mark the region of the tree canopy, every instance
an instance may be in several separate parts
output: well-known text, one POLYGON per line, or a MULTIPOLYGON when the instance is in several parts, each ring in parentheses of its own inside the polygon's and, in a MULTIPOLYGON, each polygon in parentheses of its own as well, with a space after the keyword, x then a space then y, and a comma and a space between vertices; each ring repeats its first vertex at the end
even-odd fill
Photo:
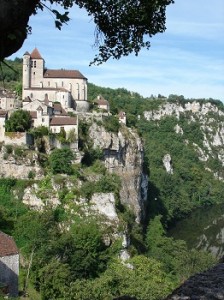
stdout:
POLYGON ((69 9, 75 5, 86 10, 89 16, 91 16, 96 26, 95 35, 95 46, 98 48, 99 52, 91 63, 99 64, 106 61, 111 57, 117 59, 128 55, 133 52, 137 55, 142 47, 150 48, 150 38, 157 33, 161 33, 165 31, 166 13, 166 8, 169 4, 174 3, 174 0, 123 0, 119 1, 115 0, 110 0, 106 1, 100 0, 41 0, 18 0, 12 1, 2 0, 0 3, 0 24, 1 22, 0 34, 1 38, 0 43, 0 61, 20 49, 23 43, 31 29, 28 24, 29 18, 32 14, 38 13, 38 10, 50 9, 55 17, 55 24, 58 29, 69 20, 69 9), (53 3, 62 7, 57 10, 50 7, 53 3))
POLYGON ((28 111, 25 111, 21 109, 20 110, 14 111, 6 122, 5 130, 8 132, 24 132, 30 129, 32 120, 30 115, 28 111))

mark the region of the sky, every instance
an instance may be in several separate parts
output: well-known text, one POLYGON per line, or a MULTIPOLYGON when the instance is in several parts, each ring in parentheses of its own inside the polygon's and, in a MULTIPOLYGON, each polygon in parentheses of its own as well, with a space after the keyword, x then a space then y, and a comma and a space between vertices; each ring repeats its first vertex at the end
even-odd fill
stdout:
POLYGON ((49 11, 41 12, 30 18, 29 24, 32 28, 32 33, 25 41, 21 49, 9 58, 22 57, 26 51, 31 52, 36 46, 44 59, 47 69, 72 69, 79 70, 92 83, 103 87, 118 88, 124 88, 130 91, 136 92, 145 97, 160 94, 166 96, 173 94, 182 95, 186 98, 209 98, 218 99, 224 102, 224 0, 175 0, 175 4, 169 5, 167 9, 166 31, 151 38, 151 46, 149 50, 143 49, 138 56, 132 55, 117 60, 111 59, 102 65, 89 67, 89 63, 93 60, 97 51, 93 46, 95 25, 86 12, 75 7, 70 12, 71 20, 59 30, 55 28, 53 16, 49 11))

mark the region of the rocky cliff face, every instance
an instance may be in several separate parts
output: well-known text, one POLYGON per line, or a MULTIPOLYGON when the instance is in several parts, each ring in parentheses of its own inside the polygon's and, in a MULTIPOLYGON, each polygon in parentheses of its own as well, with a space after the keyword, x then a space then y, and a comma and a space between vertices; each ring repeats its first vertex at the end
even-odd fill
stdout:
POLYGON ((106 167, 109 172, 113 172, 120 176, 121 180, 121 187, 120 196, 121 202, 129 207, 135 214, 137 223, 144 217, 144 202, 146 201, 147 197, 148 178, 143 171, 143 144, 138 134, 133 130, 124 126, 122 126, 117 134, 113 133, 107 132, 103 126, 99 126, 94 122, 89 129, 89 135, 93 142, 96 149, 98 147, 104 151, 104 162, 106 167))
POLYGON ((37 155, 35 152, 29 151, 25 149, 12 148, 12 149, 7 146, 3 146, 1 147, 0 156, 0 177, 7 177, 21 179, 27 179, 30 177, 34 178, 39 179, 43 177, 43 172, 41 168, 38 163, 38 160, 37 155))
MULTIPOLYGON (((177 122, 173 129, 176 133, 182 136, 186 133, 183 124, 183 120, 189 124, 193 124, 198 127, 198 128, 201 133, 202 138, 198 139, 195 135, 195 140, 192 145, 197 153, 200 160, 207 163, 211 159, 216 160, 216 164, 218 161, 223 168, 224 164, 224 112, 223 108, 218 107, 215 103, 209 102, 204 102, 196 101, 183 103, 179 102, 174 103, 164 101, 164 104, 161 105, 156 109, 149 111, 144 111, 144 118, 149 121, 154 121, 159 123, 159 121, 167 117, 172 117, 176 118, 177 122)), ((224 179, 224 175, 223 172, 214 172, 214 176, 222 180, 224 179)), ((187 145, 190 141, 186 138, 185 142, 187 145)), ((207 166, 207 170, 214 171, 208 167, 207 166)))
POLYGON ((176 290, 168 297, 164 300, 201 300, 224 299, 224 264, 221 263, 209 270, 191 277, 180 287, 176 290))
MULTIPOLYGON (((93 142, 93 147, 102 149, 104 154, 104 163, 107 169, 111 173, 115 173, 120 176, 121 182, 120 199, 121 203, 127 205, 134 213, 136 217, 136 221, 139 222, 144 218, 144 205, 147 198, 148 180, 147 176, 143 171, 143 147, 141 139, 137 133, 123 125, 118 133, 107 132, 103 126, 98 126, 96 123, 92 123, 89 130, 89 137, 93 142)), ((115 208, 115 199, 113 193, 95 193, 90 200, 78 198, 78 201, 86 210, 88 205, 91 207, 91 211, 94 212, 98 211, 99 214, 103 215, 111 222, 118 223, 119 221, 115 208)), ((46 201, 52 205, 57 205, 61 202, 58 199, 58 192, 64 187, 55 185, 52 178, 50 185, 50 191, 44 203, 40 196, 40 192, 41 188, 37 185, 27 188, 24 193, 23 202, 36 209, 42 209, 46 201)), ((73 185, 69 183, 69 177, 66 180, 66 188, 70 189, 73 185)), ((94 180, 97 180, 97 175, 94 175, 94 180)), ((81 187, 82 183, 81 180, 78 185, 81 187)), ((76 197, 74 197, 73 202, 76 202, 76 197)))

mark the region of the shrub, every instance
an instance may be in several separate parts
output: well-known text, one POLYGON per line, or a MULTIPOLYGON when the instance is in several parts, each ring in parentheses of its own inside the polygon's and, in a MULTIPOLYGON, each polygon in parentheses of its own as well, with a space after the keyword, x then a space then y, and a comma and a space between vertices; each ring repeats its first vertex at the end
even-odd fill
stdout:
POLYGON ((74 158, 74 153, 68 148, 65 148, 61 149, 54 149, 50 155, 49 160, 50 167, 54 175, 55 174, 62 173, 71 175, 73 173, 73 169, 71 163, 74 158))
POLYGON ((107 116, 109 117, 105 118, 103 124, 106 130, 109 131, 116 133, 119 131, 120 125, 118 118, 114 116, 107 116))
POLYGON ((15 111, 14 111, 6 122, 5 128, 6 132, 24 132, 30 129, 31 125, 31 121, 32 121, 30 113, 28 111, 20 110, 22 109, 15 111))
POLYGON ((43 126, 38 126, 40 127, 34 128, 32 129, 30 133, 32 134, 35 139, 38 138, 42 138, 44 136, 48 136, 49 132, 49 129, 47 127, 43 126))
POLYGON ((24 153, 24 150, 20 147, 16 147, 14 150, 14 155, 18 157, 22 157, 24 153))
POLYGON ((5 145, 6 153, 8 154, 12 154, 13 150, 13 146, 11 145, 5 145))
POLYGON ((30 170, 28 174, 28 178, 30 179, 34 179, 36 174, 34 170, 30 170))

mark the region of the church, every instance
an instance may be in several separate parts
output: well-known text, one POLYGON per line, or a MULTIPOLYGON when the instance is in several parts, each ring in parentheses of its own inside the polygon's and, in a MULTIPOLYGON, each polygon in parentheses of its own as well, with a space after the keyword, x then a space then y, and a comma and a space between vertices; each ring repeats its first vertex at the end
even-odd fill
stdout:
POLYGON ((67 111, 87 112, 89 108, 89 104, 87 100, 87 78, 81 74, 78 70, 50 69, 45 68, 45 62, 37 48, 36 48, 30 53, 26 52, 23 57, 23 85, 22 98, 31 102, 37 99, 50 106, 55 102, 60 103, 63 108, 67 111))

